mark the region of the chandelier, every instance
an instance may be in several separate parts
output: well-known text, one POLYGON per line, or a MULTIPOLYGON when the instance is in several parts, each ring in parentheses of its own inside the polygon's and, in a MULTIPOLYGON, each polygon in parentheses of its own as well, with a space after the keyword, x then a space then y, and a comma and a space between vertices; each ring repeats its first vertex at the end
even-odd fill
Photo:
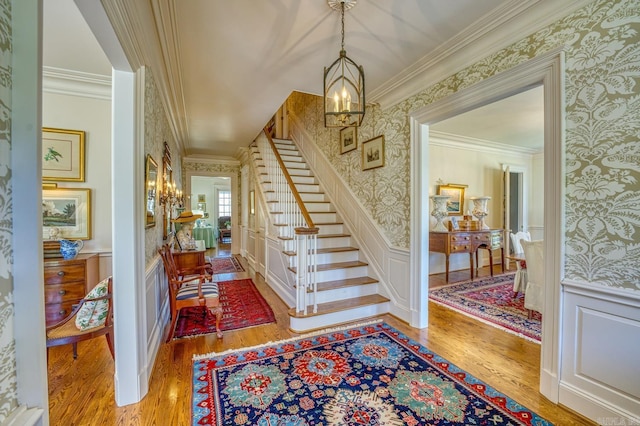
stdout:
POLYGON ((365 109, 364 74, 363 67, 358 65, 346 55, 344 44, 344 12, 355 6, 357 0, 327 0, 330 7, 341 12, 341 48, 338 59, 329 66, 324 68, 324 107, 325 127, 359 127, 364 117, 365 109))

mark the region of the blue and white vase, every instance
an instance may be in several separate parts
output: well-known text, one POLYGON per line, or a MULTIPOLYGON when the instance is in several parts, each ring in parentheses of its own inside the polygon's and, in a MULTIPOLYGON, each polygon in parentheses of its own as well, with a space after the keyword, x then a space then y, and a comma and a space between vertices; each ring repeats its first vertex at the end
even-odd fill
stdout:
POLYGON ((63 258, 69 260, 67 259, 72 259, 76 257, 78 253, 83 247, 83 240, 70 240, 60 239, 60 252, 63 258))

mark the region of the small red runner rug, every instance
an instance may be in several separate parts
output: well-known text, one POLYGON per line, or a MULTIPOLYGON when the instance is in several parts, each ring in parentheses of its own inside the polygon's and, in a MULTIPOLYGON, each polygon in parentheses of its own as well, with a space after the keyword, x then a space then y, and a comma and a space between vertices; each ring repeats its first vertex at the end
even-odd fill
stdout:
POLYGON ((516 334, 528 340, 540 343, 541 339, 541 315, 537 312, 533 312, 532 318, 528 318, 528 312, 524 306, 524 296, 520 293, 517 298, 513 298, 513 282, 514 274, 509 273, 493 277, 489 277, 460 283, 456 283, 430 290, 429 295, 430 300, 491 325, 516 334))
MULTIPOLYGON (((218 282, 220 302, 223 309, 223 316, 221 320, 221 327, 222 331, 238 329, 276 322, 273 311, 260 293, 251 279, 234 280, 218 282)), ((215 318, 204 307, 189 307, 181 309, 174 334, 176 338, 205 334, 216 333, 215 318)))
POLYGON ((244 269, 236 258, 231 256, 232 257, 214 257, 209 259, 210 263, 212 264, 213 274, 227 273, 240 272, 244 271, 244 269))

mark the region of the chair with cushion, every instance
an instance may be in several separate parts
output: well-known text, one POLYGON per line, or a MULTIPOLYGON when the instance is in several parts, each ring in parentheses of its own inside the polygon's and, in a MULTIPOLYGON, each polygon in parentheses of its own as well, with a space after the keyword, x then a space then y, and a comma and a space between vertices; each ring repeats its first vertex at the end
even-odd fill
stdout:
POLYGON ((527 265, 527 280, 524 303, 526 310, 528 308, 530 316, 532 310, 542 313, 544 304, 545 281, 544 276, 544 265, 543 244, 543 240, 531 241, 525 241, 521 241, 527 265))
POLYGON ((227 223, 231 221, 231 216, 220 216, 218 219, 218 238, 220 243, 227 243, 231 242, 231 230, 227 228, 227 223))
POLYGON ((219 302, 218 284, 214 282, 206 282, 211 277, 204 273, 183 277, 179 276, 173 258, 171 251, 168 245, 164 245, 158 250, 161 256, 168 279, 169 289, 169 296, 171 316, 171 323, 166 342, 170 342, 173 337, 175 327, 180 310, 184 307, 190 307, 199 306, 206 307, 216 318, 216 329, 218 338, 222 338, 223 335, 220 329, 220 322, 222 315, 222 309, 219 302))
MULTIPOLYGON (((525 260, 516 260, 516 273, 514 277, 513 296, 515 298, 519 292, 525 293, 527 278, 527 269, 525 260)), ((531 237, 529 232, 520 231, 515 234, 510 233, 510 237, 512 244, 513 256, 515 257, 524 258, 524 254, 522 248, 521 241, 531 241, 531 237)))
POLYGON ((112 287, 112 278, 109 277, 96 285, 74 308, 68 316, 57 323, 46 327, 46 348, 69 344, 73 345, 73 358, 77 360, 77 342, 105 335, 112 357, 114 357, 113 330, 112 287))

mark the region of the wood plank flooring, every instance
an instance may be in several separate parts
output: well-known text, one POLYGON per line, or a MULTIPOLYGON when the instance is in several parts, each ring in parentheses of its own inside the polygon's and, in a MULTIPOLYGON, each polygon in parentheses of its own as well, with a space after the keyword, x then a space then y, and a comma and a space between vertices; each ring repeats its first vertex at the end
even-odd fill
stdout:
MULTIPOLYGON (((193 355, 244 347, 297 336, 288 330, 288 308, 266 284, 261 276, 250 273, 245 261, 241 259, 246 272, 222 275, 218 279, 253 278, 259 290, 270 304, 276 317, 276 323, 240 330, 226 332, 224 338, 220 340, 213 335, 175 340, 160 347, 149 386, 149 392, 140 403, 119 407, 115 404, 114 389, 114 364, 104 338, 78 344, 78 359, 74 362, 70 346, 50 348, 49 357, 49 373, 50 425, 190 425, 191 383, 191 367, 193 355)), ((473 375, 558 425, 585 425, 594 424, 564 408, 550 402, 538 392, 540 351, 540 346, 437 305, 429 303, 429 327, 421 330, 411 328, 404 322, 385 314, 381 319, 473 375)), ((467 279, 468 270, 450 273, 450 282, 467 279)), ((444 274, 430 276, 430 286, 444 285, 444 274)), ((221 246, 214 255, 224 255, 225 249, 221 246)), ((480 270, 480 275, 488 275, 488 268, 480 270)))

